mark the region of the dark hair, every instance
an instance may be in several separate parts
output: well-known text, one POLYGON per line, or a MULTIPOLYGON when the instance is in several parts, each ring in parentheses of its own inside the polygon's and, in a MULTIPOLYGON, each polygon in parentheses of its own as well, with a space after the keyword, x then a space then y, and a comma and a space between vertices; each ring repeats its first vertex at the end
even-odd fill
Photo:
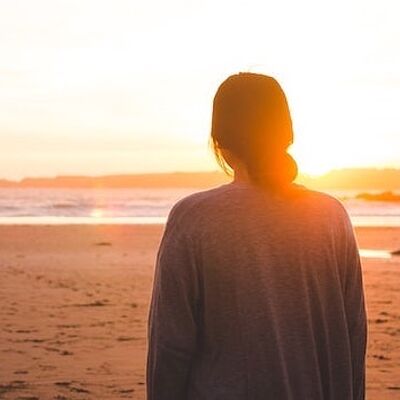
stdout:
POLYGON ((286 97, 280 85, 274 78, 260 74, 246 72, 233 75, 227 78, 219 87, 214 98, 213 104, 211 136, 209 140, 218 163, 227 174, 231 174, 220 150, 222 148, 226 148, 236 155, 246 166, 250 178, 254 184, 273 190, 278 190, 290 184, 297 177, 297 165, 294 159, 287 153, 287 148, 293 143, 293 134, 291 117, 286 97))

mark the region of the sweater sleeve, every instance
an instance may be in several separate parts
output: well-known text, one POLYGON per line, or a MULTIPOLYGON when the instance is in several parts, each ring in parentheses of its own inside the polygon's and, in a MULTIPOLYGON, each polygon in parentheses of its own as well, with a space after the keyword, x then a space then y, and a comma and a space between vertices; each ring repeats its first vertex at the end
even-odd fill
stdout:
POLYGON ((188 237, 179 229, 173 217, 173 213, 170 212, 157 254, 153 286, 148 322, 148 347, 146 373, 147 396, 148 400, 186 400, 186 388, 190 372, 191 364, 197 347, 197 317, 198 279, 194 256, 194 252, 188 237))
POLYGON ((365 399, 365 363, 367 339, 367 319, 364 293, 361 263, 357 240, 355 236, 354 230, 347 212, 346 211, 345 221, 346 225, 345 262, 344 299, 345 309, 348 326, 352 359, 353 381, 353 400, 361 400, 365 399))

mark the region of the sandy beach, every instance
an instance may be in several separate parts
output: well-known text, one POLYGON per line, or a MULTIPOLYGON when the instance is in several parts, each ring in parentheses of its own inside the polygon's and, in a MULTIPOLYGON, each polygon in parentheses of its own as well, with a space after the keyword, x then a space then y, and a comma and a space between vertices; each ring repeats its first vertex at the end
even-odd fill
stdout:
MULTIPOLYGON (((162 225, 89 225, 85 226, 0 226, 0 399, 42 400, 91 399, 145 399, 146 322, 156 253, 163 229, 162 225)), ((369 318, 369 332, 367 380, 367 398, 371 400, 400 399, 400 256, 389 259, 363 259, 364 280, 369 318)), ((356 232, 360 248, 392 250, 400 248, 400 228, 358 228, 356 232)))

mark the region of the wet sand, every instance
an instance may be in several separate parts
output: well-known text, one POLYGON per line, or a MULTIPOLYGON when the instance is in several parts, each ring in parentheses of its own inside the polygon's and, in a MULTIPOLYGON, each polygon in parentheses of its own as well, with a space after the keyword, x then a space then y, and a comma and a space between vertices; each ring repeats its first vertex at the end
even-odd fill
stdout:
MULTIPOLYGON (((146 323, 155 257, 163 227, 154 225, 131 225, 105 226, 0 226, 0 399, 42 400, 91 399, 145 399, 146 323)), ((369 331, 367 379, 368 400, 400 399, 400 256, 389 259, 363 259, 364 280, 369 318, 369 331)), ((361 248, 392 250, 400 249, 400 228, 358 228, 357 238, 361 248)))

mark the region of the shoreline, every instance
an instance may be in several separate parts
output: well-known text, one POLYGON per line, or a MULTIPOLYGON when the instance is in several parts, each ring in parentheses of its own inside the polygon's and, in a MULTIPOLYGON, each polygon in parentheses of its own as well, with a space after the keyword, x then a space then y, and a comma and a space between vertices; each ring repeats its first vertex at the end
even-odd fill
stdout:
MULTIPOLYGON (((0 217, 0 225, 11 226, 31 225, 50 226, 87 225, 163 225, 166 223, 168 216, 143 216, 121 217, 89 216, 72 217, 70 216, 30 216, 4 217, 0 217)), ((352 224, 355 228, 400 228, 400 215, 388 216, 381 216, 372 215, 368 216, 350 216, 352 224)))

